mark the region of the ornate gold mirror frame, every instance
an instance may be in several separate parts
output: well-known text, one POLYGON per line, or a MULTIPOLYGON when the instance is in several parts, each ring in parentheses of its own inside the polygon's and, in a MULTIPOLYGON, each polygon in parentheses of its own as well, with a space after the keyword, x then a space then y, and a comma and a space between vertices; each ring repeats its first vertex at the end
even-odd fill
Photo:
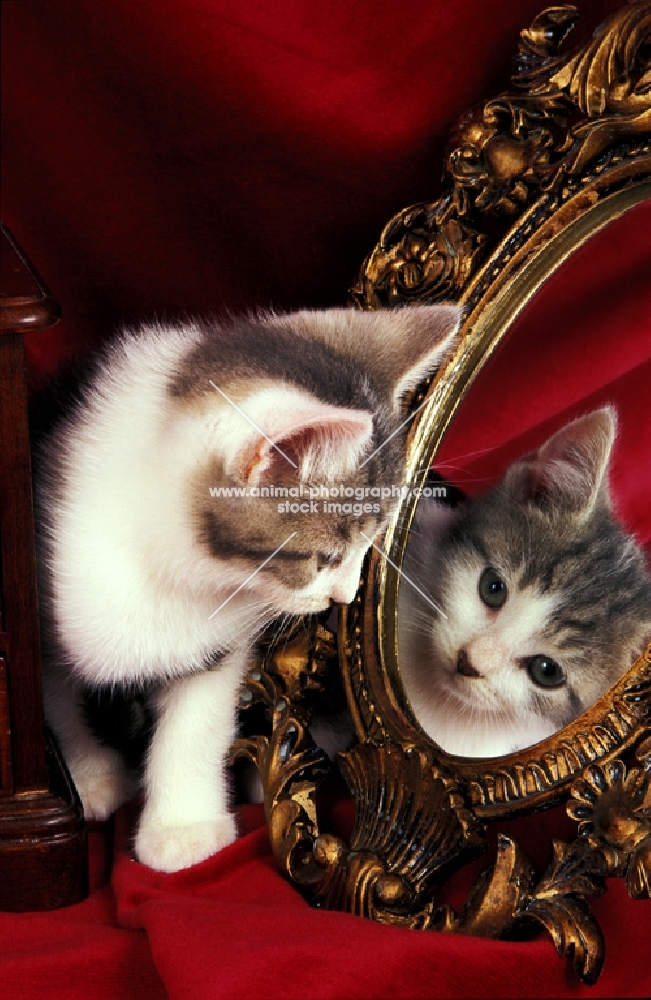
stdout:
MULTIPOLYGON (((232 757, 252 759, 261 771, 272 849, 285 874, 316 904, 407 927, 497 937, 531 921, 548 929, 559 953, 571 957, 578 974, 587 984, 596 981, 604 961, 603 936, 585 898, 603 891, 605 876, 625 877, 632 898, 650 897, 651 886, 651 644, 610 692, 565 729, 533 747, 493 760, 452 757, 439 748, 417 725, 403 696, 397 672, 397 591, 400 565, 416 501, 404 501, 382 544, 388 560, 374 549, 368 558, 357 598, 339 617, 338 644, 322 618, 300 620, 264 647, 241 692, 242 709, 263 706, 271 723, 270 734, 237 741, 232 757), (487 848, 486 822, 562 803, 578 826, 573 843, 554 841, 550 865, 541 876, 517 842, 499 834, 496 861, 478 878, 460 914, 433 898, 453 872, 487 848), (355 827, 349 840, 319 829, 315 789, 334 766, 314 744, 308 729, 313 699, 335 682, 340 669, 359 742, 336 761, 356 804, 355 827)), ((408 443, 408 480, 422 485, 441 440, 476 375, 537 289, 588 237, 651 195, 651 2, 625 4, 576 52, 559 51, 579 14, 573 6, 549 7, 521 35, 512 92, 503 94, 463 117, 447 158, 447 190, 436 203, 412 206, 391 219, 364 265, 352 294, 360 309, 377 309, 448 298, 462 302, 467 309, 455 352, 437 376, 415 394, 411 409, 421 408, 408 443)))

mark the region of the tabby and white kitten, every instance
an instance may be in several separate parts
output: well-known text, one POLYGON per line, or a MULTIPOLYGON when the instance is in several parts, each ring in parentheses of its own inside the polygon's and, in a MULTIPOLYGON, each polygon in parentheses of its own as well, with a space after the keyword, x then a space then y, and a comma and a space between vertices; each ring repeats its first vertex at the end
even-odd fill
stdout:
POLYGON ((466 756, 502 755, 533 744, 557 731, 595 702, 631 666, 631 649, 640 651, 651 630, 651 583, 641 550, 613 519, 606 472, 615 438, 615 418, 612 410, 605 407, 562 428, 536 452, 511 465, 501 485, 482 497, 463 501, 455 508, 421 500, 404 563, 404 574, 436 604, 440 612, 403 579, 399 595, 399 656, 403 685, 420 725, 444 750, 466 756))
POLYGON ((290 501, 254 496, 210 496, 222 487, 299 489, 314 484, 357 489, 404 481, 403 397, 441 362, 459 324, 459 309, 445 305, 372 313, 336 310, 208 323, 151 326, 124 335, 105 352, 73 408, 39 444, 35 461, 44 645, 44 686, 47 717, 61 744, 88 818, 105 818, 136 790, 136 779, 117 752, 97 739, 84 712, 84 689, 129 691, 154 686, 150 704, 155 721, 144 770, 144 805, 134 845, 138 859, 158 870, 173 871, 204 859, 236 838, 223 761, 234 736, 237 696, 255 637, 277 615, 315 612, 353 600, 366 548, 393 509, 372 499, 323 510, 323 499, 290 501))

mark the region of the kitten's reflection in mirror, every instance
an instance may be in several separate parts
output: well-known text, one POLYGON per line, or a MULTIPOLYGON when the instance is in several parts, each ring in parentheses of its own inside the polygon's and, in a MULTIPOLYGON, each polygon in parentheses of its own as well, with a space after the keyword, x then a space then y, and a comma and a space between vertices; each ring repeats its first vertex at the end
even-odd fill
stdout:
POLYGON ((419 724, 444 750, 463 756, 495 757, 529 746, 553 734, 587 709, 621 677, 651 629, 651 583, 642 551, 614 518, 608 484, 608 468, 616 432, 615 412, 607 407, 567 424, 534 453, 511 465, 499 486, 482 496, 451 505, 424 498, 418 504, 405 556, 399 592, 399 663, 402 683, 419 724))

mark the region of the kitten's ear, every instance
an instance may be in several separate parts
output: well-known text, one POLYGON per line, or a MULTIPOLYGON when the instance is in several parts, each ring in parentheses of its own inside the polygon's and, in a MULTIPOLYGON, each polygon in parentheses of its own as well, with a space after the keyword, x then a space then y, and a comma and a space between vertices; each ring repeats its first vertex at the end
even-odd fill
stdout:
POLYGON ((462 308, 455 304, 443 304, 363 311, 352 309, 334 309, 319 311, 303 311, 288 317, 273 317, 270 322, 285 325, 289 324, 300 334, 309 338, 318 338, 354 361, 371 375, 376 383, 390 398, 394 411, 399 412, 404 399, 413 388, 428 375, 434 372, 449 351, 462 319, 462 308))
POLYGON ((576 420, 561 429, 536 452, 517 463, 509 470, 504 482, 505 491, 520 502, 531 503, 548 512, 556 510, 585 515, 589 515, 598 502, 609 503, 607 470, 616 434, 616 419, 614 409, 604 408, 576 420))
POLYGON ((388 365, 384 373, 390 386, 394 410, 399 412, 406 397, 424 379, 435 371, 449 352, 462 320, 462 309, 455 304, 438 304, 440 305, 407 307, 400 310, 384 310, 376 313, 384 328, 388 365))
POLYGON ((289 387, 280 385, 255 394, 243 402, 241 409, 250 422, 240 419, 237 429, 229 432, 230 446, 225 465, 227 473, 237 481, 250 487, 296 480, 297 470, 301 482, 323 483, 343 478, 357 467, 372 438, 373 418, 369 412, 334 406, 289 387))

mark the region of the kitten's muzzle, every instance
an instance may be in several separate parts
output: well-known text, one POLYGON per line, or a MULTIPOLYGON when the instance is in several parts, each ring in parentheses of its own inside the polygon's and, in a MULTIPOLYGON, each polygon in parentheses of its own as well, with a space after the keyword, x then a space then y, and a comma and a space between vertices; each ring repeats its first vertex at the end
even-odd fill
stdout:
POLYGON ((480 673, 473 665, 465 649, 462 649, 459 653, 456 667, 457 673, 461 674, 467 677, 481 677, 480 673))

